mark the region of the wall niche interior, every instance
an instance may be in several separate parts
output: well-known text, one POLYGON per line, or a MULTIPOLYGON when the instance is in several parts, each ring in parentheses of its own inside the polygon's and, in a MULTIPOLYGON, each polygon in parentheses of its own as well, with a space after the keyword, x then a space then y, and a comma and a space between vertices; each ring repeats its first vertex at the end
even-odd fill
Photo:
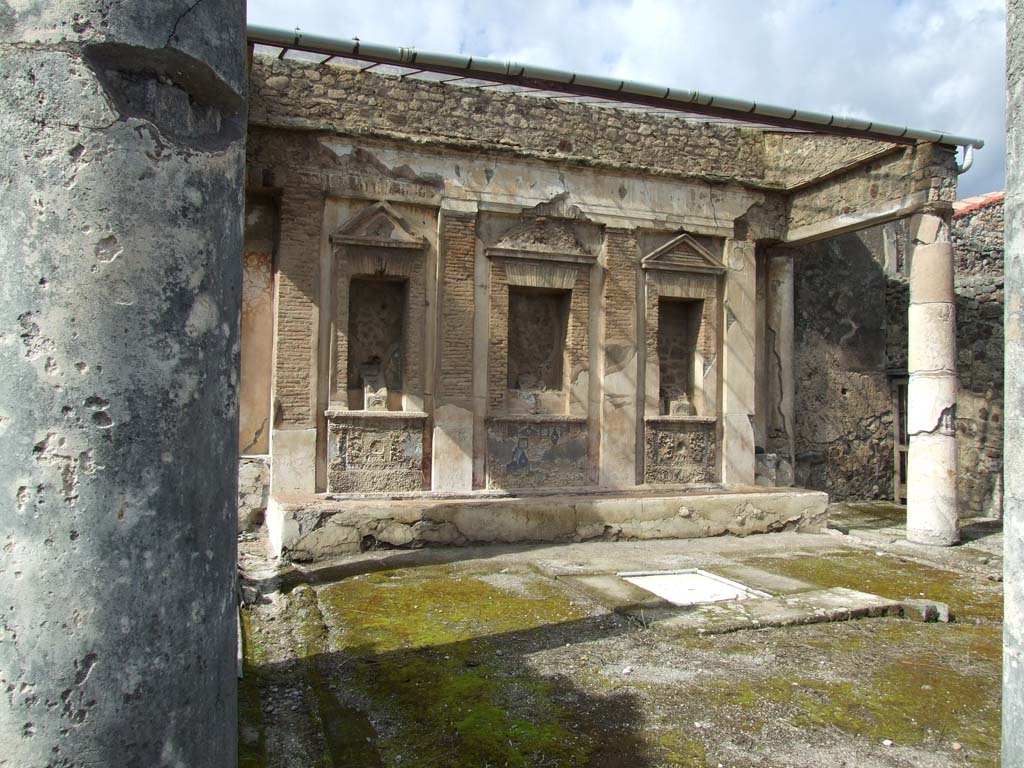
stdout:
POLYGON ((508 389, 521 391, 552 390, 561 391, 564 387, 564 372, 571 291, 510 286, 508 294, 508 389))

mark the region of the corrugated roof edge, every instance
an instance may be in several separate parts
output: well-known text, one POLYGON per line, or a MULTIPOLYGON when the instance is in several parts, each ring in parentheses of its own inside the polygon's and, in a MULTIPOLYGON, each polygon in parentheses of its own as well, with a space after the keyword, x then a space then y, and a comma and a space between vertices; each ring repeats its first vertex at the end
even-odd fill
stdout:
POLYGON ((639 83, 510 62, 505 62, 362 42, 358 39, 338 39, 304 33, 300 29, 286 30, 249 24, 246 37, 251 44, 262 44, 401 66, 547 90, 593 96, 625 103, 634 103, 677 111, 731 118, 740 121, 824 133, 834 133, 905 144, 920 141, 981 149, 985 144, 982 139, 941 132, 877 123, 856 118, 825 114, 643 83, 639 83))

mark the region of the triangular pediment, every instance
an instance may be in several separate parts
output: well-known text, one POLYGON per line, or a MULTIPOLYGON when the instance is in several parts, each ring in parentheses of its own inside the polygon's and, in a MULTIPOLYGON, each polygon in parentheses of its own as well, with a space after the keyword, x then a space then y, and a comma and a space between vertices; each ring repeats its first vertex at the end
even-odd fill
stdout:
POLYGON ((387 203, 382 201, 365 208, 347 221, 332 234, 331 239, 334 243, 392 248, 420 249, 426 246, 427 242, 425 238, 413 234, 400 215, 387 203))
POLYGON ((688 234, 684 233, 672 239, 643 258, 640 262, 644 268, 686 272, 723 273, 726 268, 708 249, 688 234))
POLYGON ((486 249, 489 256, 513 257, 577 262, 594 260, 577 238, 568 224, 545 217, 534 217, 513 226, 503 236, 493 247, 486 249))

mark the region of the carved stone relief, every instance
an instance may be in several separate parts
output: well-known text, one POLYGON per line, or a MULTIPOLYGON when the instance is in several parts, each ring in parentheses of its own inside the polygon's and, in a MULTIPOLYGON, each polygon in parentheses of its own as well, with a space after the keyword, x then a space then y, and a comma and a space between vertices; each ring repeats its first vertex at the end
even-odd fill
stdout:
POLYGON ((716 430, 714 421, 648 420, 646 427, 645 446, 644 483, 670 483, 677 484, 714 482, 716 457, 716 430))
POLYGON ((328 491, 335 493, 421 490, 423 486, 423 432, 424 418, 418 415, 408 417, 384 416, 376 417, 366 414, 346 414, 329 416, 329 452, 328 491))

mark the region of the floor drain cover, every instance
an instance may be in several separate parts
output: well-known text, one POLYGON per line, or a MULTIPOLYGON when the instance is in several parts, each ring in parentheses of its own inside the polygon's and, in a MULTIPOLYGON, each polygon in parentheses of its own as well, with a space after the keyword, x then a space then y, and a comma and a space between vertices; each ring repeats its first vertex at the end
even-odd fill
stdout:
POLYGON ((748 587, 738 582, 698 569, 686 569, 674 571, 618 573, 619 577, 677 606, 689 606, 717 602, 770 597, 768 593, 748 587))

